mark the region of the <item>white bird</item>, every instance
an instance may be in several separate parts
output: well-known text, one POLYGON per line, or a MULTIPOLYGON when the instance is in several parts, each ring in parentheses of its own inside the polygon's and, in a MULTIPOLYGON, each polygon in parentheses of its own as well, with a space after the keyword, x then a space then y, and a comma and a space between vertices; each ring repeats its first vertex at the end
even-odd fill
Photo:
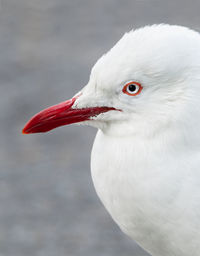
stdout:
POLYGON ((153 256, 200 256, 200 250, 200 34, 185 27, 161 24, 162 25, 147 26, 125 34, 110 51, 101 57, 93 67, 88 84, 72 99, 49 108, 37 114, 26 125, 23 131, 25 133, 45 132, 59 126, 77 122, 97 127, 98 129, 91 155, 91 168, 93 181, 97 192, 105 207, 122 230, 153 256))

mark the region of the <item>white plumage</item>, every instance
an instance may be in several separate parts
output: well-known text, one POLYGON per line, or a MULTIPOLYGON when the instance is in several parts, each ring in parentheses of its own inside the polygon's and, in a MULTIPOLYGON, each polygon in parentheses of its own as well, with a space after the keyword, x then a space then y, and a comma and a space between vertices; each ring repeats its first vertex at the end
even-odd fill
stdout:
POLYGON ((80 122, 94 126, 99 129, 93 147, 91 159, 92 176, 97 193, 108 211, 123 231, 137 242, 146 250, 154 256, 200 256, 200 250, 200 34, 185 27, 160 24, 146 27, 125 34, 119 42, 106 54, 98 60, 92 70, 89 82, 78 95, 71 100, 52 107, 39 113, 28 122, 23 131, 24 133, 45 132, 61 125, 80 122), (126 87, 133 81, 132 87, 126 87))
POLYGON ((105 55, 97 62, 92 71, 89 83, 83 90, 82 95, 76 102, 77 107, 102 105, 111 106, 124 111, 120 112, 108 112, 98 116, 88 123, 99 128, 92 151, 91 164, 92 176, 97 193, 108 211, 124 232, 136 241, 145 249, 154 256, 198 256, 200 252, 200 38, 200 34, 184 27, 165 25, 154 25, 145 27, 128 33, 105 55), (126 82, 131 80, 138 81, 143 85, 142 93, 134 97, 123 94, 121 88, 126 82))

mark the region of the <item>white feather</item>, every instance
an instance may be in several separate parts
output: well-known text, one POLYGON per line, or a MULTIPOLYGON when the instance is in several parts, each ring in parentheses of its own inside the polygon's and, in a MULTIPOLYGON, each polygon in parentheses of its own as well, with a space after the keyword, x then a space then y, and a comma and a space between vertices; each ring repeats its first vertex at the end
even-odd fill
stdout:
POLYGON ((100 115, 87 122, 89 124, 99 128, 92 151, 91 164, 92 176, 97 193, 108 211, 124 232, 137 241, 140 245, 154 256, 198 256, 200 251, 200 37, 199 33, 184 27, 160 24, 146 27, 125 34, 119 42, 106 54, 98 60, 92 70, 89 83, 82 91, 82 95, 77 100, 75 107, 98 106, 109 106, 114 107, 123 111, 110 111, 100 115), (122 89, 125 83, 132 80, 139 82, 144 86, 142 92, 134 97, 123 94, 122 89))

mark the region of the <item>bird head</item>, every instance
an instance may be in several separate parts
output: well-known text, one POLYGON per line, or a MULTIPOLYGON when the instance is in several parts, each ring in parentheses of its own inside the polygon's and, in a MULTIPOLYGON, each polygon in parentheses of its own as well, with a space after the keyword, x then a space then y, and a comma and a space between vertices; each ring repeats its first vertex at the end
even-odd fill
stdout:
POLYGON ((156 134, 168 127, 178 127, 184 123, 184 120, 189 120, 194 114, 199 99, 200 59, 200 34, 185 27, 160 24, 160 25, 147 26, 125 34, 110 51, 101 57, 97 62, 92 69, 88 84, 70 100, 48 108, 35 115, 24 127, 23 133, 31 133, 46 132, 60 126, 75 123, 81 123, 97 127, 106 133, 122 136, 133 134, 138 134, 149 135, 156 134))

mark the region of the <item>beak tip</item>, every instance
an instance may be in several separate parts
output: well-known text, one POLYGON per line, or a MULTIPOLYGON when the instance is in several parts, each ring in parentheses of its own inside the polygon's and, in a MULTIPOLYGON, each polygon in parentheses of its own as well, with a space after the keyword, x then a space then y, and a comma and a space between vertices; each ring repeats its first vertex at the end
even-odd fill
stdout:
POLYGON ((23 133, 21 134, 28 134, 28 133, 24 127, 21 132, 23 133))
POLYGON ((23 128, 21 131, 22 134, 28 134, 32 133, 31 128, 30 130, 29 123, 31 122, 28 122, 23 128))

